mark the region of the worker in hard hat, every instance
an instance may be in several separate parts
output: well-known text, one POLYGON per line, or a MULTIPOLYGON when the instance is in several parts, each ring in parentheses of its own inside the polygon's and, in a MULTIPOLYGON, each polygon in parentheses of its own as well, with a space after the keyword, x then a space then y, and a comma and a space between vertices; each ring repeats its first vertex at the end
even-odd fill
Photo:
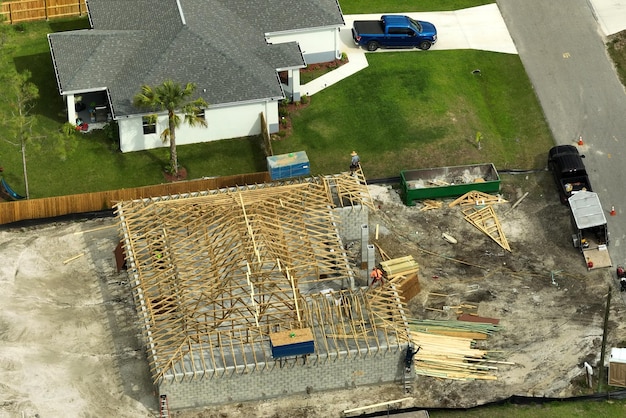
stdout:
POLYGON ((356 151, 352 151, 351 156, 351 160, 350 169, 351 173, 353 173, 359 168, 360 164, 360 158, 357 153, 356 151))

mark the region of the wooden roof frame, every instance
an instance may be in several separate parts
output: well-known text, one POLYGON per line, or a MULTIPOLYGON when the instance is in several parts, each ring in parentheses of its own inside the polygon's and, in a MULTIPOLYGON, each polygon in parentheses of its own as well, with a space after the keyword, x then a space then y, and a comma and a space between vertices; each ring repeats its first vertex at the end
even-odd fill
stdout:
MULTIPOLYGON (((320 306, 310 299, 326 283, 351 283, 353 276, 337 228, 338 218, 332 212, 338 201, 369 206, 372 202, 363 179, 346 174, 321 178, 314 178, 120 202, 116 206, 136 304, 143 322, 153 380, 157 383, 167 377, 193 372, 193 376, 202 375, 211 367, 265 363, 268 358, 257 358, 258 345, 269 340, 269 333, 282 330, 319 326, 324 316, 309 312, 310 306, 320 306), (244 349, 246 345, 257 349, 244 349)), ((362 309, 362 315, 345 314, 345 330, 339 333, 354 343, 365 335, 386 339, 397 327, 383 326, 385 337, 379 337, 375 322, 366 321, 367 316, 387 316, 390 321, 402 321, 402 314, 378 313, 376 306, 370 306, 371 297, 362 296, 358 304, 362 309), (358 323, 372 323, 368 334, 358 323)))

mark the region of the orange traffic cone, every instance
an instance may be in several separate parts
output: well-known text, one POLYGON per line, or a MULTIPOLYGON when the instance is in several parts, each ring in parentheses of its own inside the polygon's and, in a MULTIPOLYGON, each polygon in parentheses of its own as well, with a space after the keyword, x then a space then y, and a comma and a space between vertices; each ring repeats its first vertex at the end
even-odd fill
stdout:
POLYGON ((610 216, 615 216, 616 214, 616 212, 614 206, 612 206, 610 212, 610 216))
POLYGON ((584 144, 582 137, 583 136, 579 136, 578 143, 579 146, 583 146, 584 144))

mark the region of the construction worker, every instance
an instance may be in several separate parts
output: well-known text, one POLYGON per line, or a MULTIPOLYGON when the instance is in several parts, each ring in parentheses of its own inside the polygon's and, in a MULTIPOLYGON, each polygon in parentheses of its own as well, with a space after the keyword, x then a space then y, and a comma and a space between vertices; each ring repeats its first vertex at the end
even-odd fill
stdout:
POLYGON ((384 283, 383 278, 384 274, 382 270, 378 266, 374 266, 370 275, 371 280, 370 285, 370 287, 374 287, 375 283, 380 282, 381 287, 384 283))
POLYGON ((359 168, 360 164, 360 158, 356 152, 357 151, 352 151, 351 156, 351 160, 350 169, 351 173, 353 173, 359 168))
POLYGON ((413 360, 414 356, 418 353, 422 346, 418 346, 415 350, 410 344, 407 349, 407 352, 405 358, 405 369, 407 373, 411 373, 411 368, 413 364, 413 360))
POLYGON ((626 271, 623 266, 618 266, 617 269, 617 278, 619 279, 620 285, 620 291, 622 292, 626 291, 626 271))

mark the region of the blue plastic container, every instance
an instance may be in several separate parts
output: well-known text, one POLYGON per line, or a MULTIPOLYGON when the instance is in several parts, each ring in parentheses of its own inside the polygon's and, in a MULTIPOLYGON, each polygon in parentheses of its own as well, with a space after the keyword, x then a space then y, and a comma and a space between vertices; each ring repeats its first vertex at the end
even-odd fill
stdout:
POLYGON ((267 164, 271 179, 274 180, 286 179, 286 178, 306 176, 310 174, 310 166, 308 157, 305 151, 297 152, 267 157, 267 164))

